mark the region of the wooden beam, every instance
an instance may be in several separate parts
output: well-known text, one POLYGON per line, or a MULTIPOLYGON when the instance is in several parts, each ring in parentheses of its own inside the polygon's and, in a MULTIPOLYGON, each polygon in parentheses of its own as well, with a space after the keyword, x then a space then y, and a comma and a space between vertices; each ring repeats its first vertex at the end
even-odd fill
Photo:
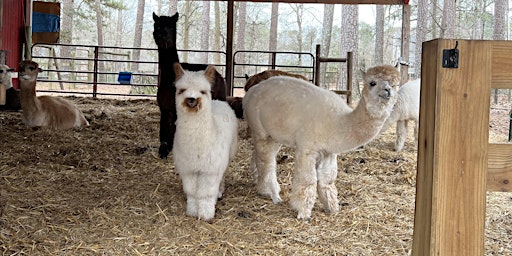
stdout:
POLYGON ((234 42, 233 44, 234 30, 234 4, 233 0, 229 0, 227 6, 228 4, 227 17, 227 30, 226 53, 226 73, 225 71, 226 78, 227 92, 228 96, 233 96, 233 86, 234 88, 233 81, 233 50, 234 42))
POLYGON ((455 48, 456 40, 437 39, 423 44, 422 65, 422 77, 420 109, 420 124, 418 158, 418 166, 413 255, 450 255, 479 256, 484 255, 484 246, 487 168, 488 164, 488 136, 490 93, 491 83, 492 41, 472 41, 458 40, 459 58, 458 68, 442 68, 443 50, 455 48))
POLYGON ((392 5, 403 4, 407 4, 410 2, 407 0, 229 0, 227 1, 242 2, 269 2, 292 3, 308 3, 329 4, 369 4, 392 5))
POLYGON ((500 192, 512 192, 512 144, 489 144, 488 149, 488 166, 487 187, 487 191, 500 192))

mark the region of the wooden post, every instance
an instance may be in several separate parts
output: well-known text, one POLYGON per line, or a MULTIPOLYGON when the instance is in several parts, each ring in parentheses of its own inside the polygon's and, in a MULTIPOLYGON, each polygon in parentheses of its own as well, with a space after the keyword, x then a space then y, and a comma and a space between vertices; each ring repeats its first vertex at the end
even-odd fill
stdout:
POLYGON ((412 255, 484 255, 484 237, 487 169, 488 163, 488 134, 490 93, 492 78, 492 41, 472 41, 458 40, 459 58, 459 68, 442 68, 443 49, 453 49, 456 45, 456 40, 439 39, 423 43, 420 115, 420 130, 419 134, 417 186, 414 235, 412 255))

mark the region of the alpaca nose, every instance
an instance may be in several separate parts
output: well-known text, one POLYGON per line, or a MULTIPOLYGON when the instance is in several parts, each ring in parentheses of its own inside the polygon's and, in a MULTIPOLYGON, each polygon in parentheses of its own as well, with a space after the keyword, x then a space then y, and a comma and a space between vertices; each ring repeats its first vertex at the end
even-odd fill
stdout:
POLYGON ((198 102, 199 101, 195 98, 189 98, 191 97, 185 99, 185 101, 186 105, 191 108, 195 108, 197 106, 198 102))

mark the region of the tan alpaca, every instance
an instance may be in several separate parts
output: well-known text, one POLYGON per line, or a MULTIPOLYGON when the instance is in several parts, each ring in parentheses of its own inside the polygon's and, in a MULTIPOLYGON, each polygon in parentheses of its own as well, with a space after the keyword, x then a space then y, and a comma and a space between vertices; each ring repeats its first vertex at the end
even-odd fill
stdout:
POLYGON ((337 212, 339 208, 335 180, 337 176, 337 155, 353 150, 371 141, 380 131, 385 121, 389 117, 396 99, 396 88, 399 82, 400 73, 393 66, 379 66, 368 70, 364 77, 364 86, 358 106, 354 109, 348 106, 344 100, 335 93, 312 84, 303 80, 286 76, 280 76, 269 78, 249 90, 243 99, 244 115, 250 128, 254 148, 251 167, 257 181, 257 189, 260 194, 271 197, 274 203, 281 202, 279 185, 276 175, 276 156, 281 144, 296 148, 295 162, 290 199, 291 207, 298 212, 297 219, 310 219, 317 196, 327 212, 337 212))
POLYGON ((42 127, 46 129, 67 129, 89 125, 82 112, 71 102, 62 98, 49 96, 36 96, 36 82, 38 75, 42 70, 38 67, 38 63, 28 60, 20 62, 19 69, 19 76, 21 93, 22 121, 29 127, 42 127))
POLYGON ((307 78, 301 75, 278 70, 274 70, 272 69, 270 70, 266 70, 252 76, 248 78, 244 87, 244 90, 247 92, 250 88, 263 81, 272 77, 277 76, 288 76, 298 78, 306 81, 310 81, 307 78))

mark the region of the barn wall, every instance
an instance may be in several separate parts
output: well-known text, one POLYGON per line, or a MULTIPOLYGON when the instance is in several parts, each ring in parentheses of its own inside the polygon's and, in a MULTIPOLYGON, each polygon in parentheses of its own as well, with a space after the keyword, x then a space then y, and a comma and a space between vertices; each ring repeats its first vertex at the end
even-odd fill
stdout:
MULTIPOLYGON (((0 49, 6 51, 7 51, 7 59, 6 63, 9 67, 16 68, 22 57, 24 29, 24 20, 25 12, 24 8, 25 4, 24 1, 16 0, 2 0, 1 30, 1 34, 0 49)), ((17 88, 19 88, 17 79, 13 79, 13 85, 17 88)))

